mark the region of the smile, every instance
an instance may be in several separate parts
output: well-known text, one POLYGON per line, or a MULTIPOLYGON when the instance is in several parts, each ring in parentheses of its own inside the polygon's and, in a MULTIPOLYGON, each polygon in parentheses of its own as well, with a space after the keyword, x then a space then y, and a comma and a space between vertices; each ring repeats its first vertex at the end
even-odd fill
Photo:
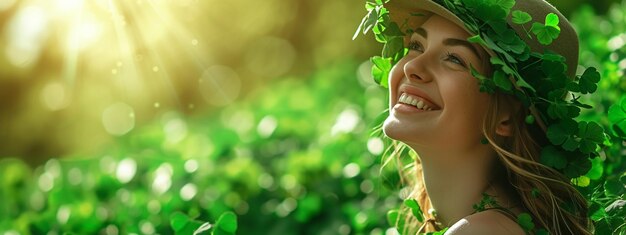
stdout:
POLYGON ((420 110, 427 111, 438 110, 438 107, 422 98, 417 96, 411 95, 406 93, 402 93, 398 99, 398 103, 409 105, 414 107, 420 110))

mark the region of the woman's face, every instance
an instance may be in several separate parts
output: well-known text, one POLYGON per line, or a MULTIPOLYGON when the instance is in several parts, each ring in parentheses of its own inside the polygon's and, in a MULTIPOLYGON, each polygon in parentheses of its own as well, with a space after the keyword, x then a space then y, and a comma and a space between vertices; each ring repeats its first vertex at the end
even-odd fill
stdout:
POLYGON ((442 148, 464 151, 481 145, 483 120, 490 100, 490 95, 479 91, 478 81, 470 74, 470 65, 483 74, 486 69, 483 62, 488 60, 487 54, 481 47, 470 43, 466 40, 470 35, 461 28, 449 21, 437 15, 433 15, 409 37, 408 43, 409 53, 396 64, 391 71, 389 80, 390 102, 390 113, 384 124, 384 131, 387 136, 405 143, 417 150, 421 148, 442 148))

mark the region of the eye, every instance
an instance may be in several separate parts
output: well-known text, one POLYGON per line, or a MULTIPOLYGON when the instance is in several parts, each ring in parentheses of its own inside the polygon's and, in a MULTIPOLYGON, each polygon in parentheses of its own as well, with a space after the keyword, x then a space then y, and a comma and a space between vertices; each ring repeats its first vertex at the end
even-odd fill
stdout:
POLYGON ((446 60, 459 65, 465 68, 467 68, 466 64, 461 58, 454 54, 448 52, 446 56, 446 60))
POLYGON ((424 51, 423 47, 421 43, 415 40, 411 40, 408 45, 408 49, 411 50, 422 52, 424 51))

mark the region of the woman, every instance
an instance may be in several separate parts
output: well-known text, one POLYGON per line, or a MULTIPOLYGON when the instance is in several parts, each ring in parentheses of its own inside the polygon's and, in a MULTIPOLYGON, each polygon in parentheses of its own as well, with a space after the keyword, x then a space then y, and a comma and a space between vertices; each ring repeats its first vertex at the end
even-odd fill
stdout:
POLYGON ((572 120, 583 105, 576 100, 564 99, 568 91, 581 92, 580 80, 589 79, 588 72, 580 79, 574 79, 578 60, 578 39, 570 24, 556 9, 543 0, 505 1, 393 0, 384 4, 369 4, 370 13, 362 23, 365 28, 374 28, 378 40, 385 43, 384 60, 379 58, 374 69, 388 74, 389 114, 383 125, 385 135, 395 140, 391 157, 401 157, 402 147, 408 147, 417 154, 414 164, 402 173, 410 189, 407 199, 415 199, 423 211, 432 213, 408 217, 407 222, 399 218, 396 223, 404 233, 420 233, 447 229, 447 234, 591 234, 592 226, 587 214, 587 202, 569 181, 584 174, 588 168, 588 158, 597 155, 589 148, 601 146, 601 140, 582 144, 578 130, 596 125, 591 123, 578 123, 572 120), (391 50, 401 34, 407 50, 391 50), (396 63, 389 72, 379 64, 390 60, 396 63), (577 131, 570 133, 567 127, 573 123, 577 131), (539 26, 531 25, 531 19, 540 22, 539 26))

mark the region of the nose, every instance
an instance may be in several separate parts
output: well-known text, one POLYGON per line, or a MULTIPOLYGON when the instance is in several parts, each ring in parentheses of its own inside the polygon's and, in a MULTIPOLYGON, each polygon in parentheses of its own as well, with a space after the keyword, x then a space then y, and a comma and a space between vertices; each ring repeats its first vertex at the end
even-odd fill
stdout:
POLYGON ((410 81, 425 83, 432 81, 432 77, 429 72, 427 68, 426 55, 422 54, 417 56, 406 62, 403 67, 405 75, 410 81))

